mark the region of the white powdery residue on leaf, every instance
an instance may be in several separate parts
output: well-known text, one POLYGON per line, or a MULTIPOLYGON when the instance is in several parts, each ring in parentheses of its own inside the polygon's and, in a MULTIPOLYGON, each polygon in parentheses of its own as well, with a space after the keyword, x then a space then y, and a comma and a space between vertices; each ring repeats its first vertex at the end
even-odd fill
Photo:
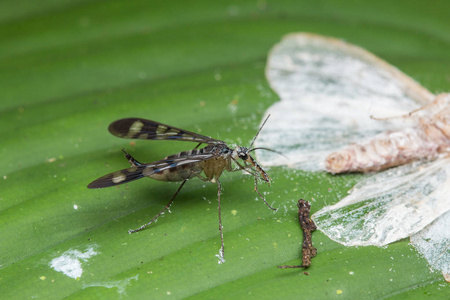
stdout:
POLYGON ((88 259, 100 253, 95 250, 96 246, 92 246, 88 248, 83 252, 76 249, 72 249, 64 252, 61 256, 54 258, 50 263, 50 267, 56 271, 61 272, 67 276, 75 279, 81 277, 83 272, 82 266, 82 262, 87 262, 88 259))
POLYGON ((83 284, 83 289, 85 289, 91 287, 98 287, 113 288, 117 288, 117 293, 126 295, 126 287, 131 284, 131 280, 135 280, 136 281, 138 280, 139 274, 138 275, 121 280, 105 282, 106 283, 92 283, 84 285, 83 284))
POLYGON ((411 243, 427 260, 430 264, 431 268, 435 270, 440 270, 443 274, 447 282, 450 282, 450 211, 449 211, 420 232, 411 237, 411 243))

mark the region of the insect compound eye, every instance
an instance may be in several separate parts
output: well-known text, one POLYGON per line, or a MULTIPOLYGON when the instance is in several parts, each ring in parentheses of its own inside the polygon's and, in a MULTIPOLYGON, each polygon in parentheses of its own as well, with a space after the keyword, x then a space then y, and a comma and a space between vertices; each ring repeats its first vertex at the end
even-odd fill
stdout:
POLYGON ((248 158, 248 149, 244 147, 238 146, 234 149, 233 154, 234 159, 238 159, 238 158, 243 160, 247 160, 248 158))
POLYGON ((242 150, 238 152, 239 159, 240 158, 243 160, 247 160, 248 158, 247 152, 246 151, 242 151, 242 150))

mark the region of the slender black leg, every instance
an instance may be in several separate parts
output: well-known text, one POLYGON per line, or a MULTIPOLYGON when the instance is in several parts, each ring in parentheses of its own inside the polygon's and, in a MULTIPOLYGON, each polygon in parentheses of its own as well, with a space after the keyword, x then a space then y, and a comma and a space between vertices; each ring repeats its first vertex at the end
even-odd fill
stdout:
POLYGON ((122 148, 122 152, 123 151, 125 155, 127 160, 129 161, 131 165, 137 167, 135 166, 139 166, 143 164, 139 162, 135 159, 128 153, 122 148))
POLYGON ((260 197, 268 207, 272 210, 276 211, 279 209, 274 208, 266 201, 265 197, 262 196, 258 189, 257 182, 257 178, 255 175, 255 190, 258 194, 260 197))
MULTIPOLYGON (((242 166, 237 160, 233 159, 236 164, 238 167, 237 169, 229 170, 231 172, 242 170, 254 176, 255 180, 255 190, 266 205, 272 210, 277 211, 278 209, 272 207, 261 194, 258 189, 257 182, 259 175, 256 173, 249 170, 247 169, 253 167, 250 165, 242 166)), ((266 181, 269 185, 270 187, 270 181, 264 180, 264 178, 263 177, 259 177, 263 180, 266 181)))
POLYGON ((224 255, 224 244, 223 231, 221 213, 221 190, 222 190, 220 181, 218 180, 216 180, 216 181, 218 185, 218 205, 219 225, 219 229, 221 241, 221 248, 219 252, 219 255, 217 255, 219 259, 219 264, 223 263, 225 262, 224 255))
POLYGON ((161 211, 149 222, 134 230, 129 230, 128 232, 129 234, 137 232, 142 230, 157 220, 165 211, 169 209, 175 198, 185 183, 186 183, 187 179, 185 179, 181 184, 176 192, 171 199, 161 211))

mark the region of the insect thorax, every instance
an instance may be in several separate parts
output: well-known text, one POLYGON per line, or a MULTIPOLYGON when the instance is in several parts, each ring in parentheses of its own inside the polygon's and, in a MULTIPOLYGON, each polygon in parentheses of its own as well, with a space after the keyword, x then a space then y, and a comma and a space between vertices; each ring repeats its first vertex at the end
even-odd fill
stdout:
MULTIPOLYGON (((163 159, 167 164, 160 167, 162 170, 153 173, 147 176, 153 179, 163 181, 181 181, 196 177, 204 172, 206 179, 210 181, 219 178, 224 169, 230 170, 231 160, 230 155, 232 151, 225 144, 219 143, 221 144, 212 144, 200 149, 195 149, 188 151, 183 151, 176 154, 170 155, 163 159), (209 158, 202 160, 199 161, 198 158, 203 156, 209 158), (172 160, 174 161, 173 166, 170 165, 172 160), (166 166, 171 166, 170 169, 166 166)), ((150 164, 149 168, 154 168, 154 166, 150 164)))
MULTIPOLYGON (((224 170, 231 171, 231 158, 232 150, 224 143, 219 144, 213 145, 211 150, 214 154, 213 158, 206 160, 201 163, 206 179, 210 181, 214 181, 218 179, 224 170)), ((210 147, 212 147, 208 146, 203 149, 210 147)))

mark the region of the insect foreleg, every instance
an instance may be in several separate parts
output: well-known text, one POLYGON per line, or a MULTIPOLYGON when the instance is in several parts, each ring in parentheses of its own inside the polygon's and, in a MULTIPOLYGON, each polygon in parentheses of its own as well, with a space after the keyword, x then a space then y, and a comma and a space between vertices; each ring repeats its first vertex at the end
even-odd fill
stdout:
POLYGON ((276 211, 279 209, 274 208, 266 201, 265 197, 262 196, 258 189, 257 182, 257 176, 255 176, 255 190, 266 205, 272 210, 276 211))
POLYGON ((257 182, 258 177, 261 176, 255 172, 250 171, 248 170, 249 166, 251 169, 252 165, 249 164, 249 165, 242 166, 237 160, 233 159, 236 164, 238 167, 237 169, 233 169, 229 171, 231 172, 241 170, 243 170, 250 174, 254 176, 255 180, 255 190, 266 205, 272 210, 277 211, 278 209, 272 207, 265 199, 266 198, 262 196, 258 189, 257 182))
POLYGON ((176 192, 171 199, 161 211, 149 222, 134 230, 129 230, 128 232, 129 234, 137 232, 142 230, 154 222, 156 222, 159 217, 160 216, 167 210, 169 209, 173 202, 175 198, 185 183, 186 183, 187 179, 185 179, 181 184, 176 192))
POLYGON ((244 166, 239 163, 238 161, 233 158, 233 160, 236 164, 239 167, 228 170, 226 171, 233 172, 234 172, 242 170, 256 177, 259 176, 257 173, 250 171, 247 169, 251 169, 253 166, 249 164, 244 166))

